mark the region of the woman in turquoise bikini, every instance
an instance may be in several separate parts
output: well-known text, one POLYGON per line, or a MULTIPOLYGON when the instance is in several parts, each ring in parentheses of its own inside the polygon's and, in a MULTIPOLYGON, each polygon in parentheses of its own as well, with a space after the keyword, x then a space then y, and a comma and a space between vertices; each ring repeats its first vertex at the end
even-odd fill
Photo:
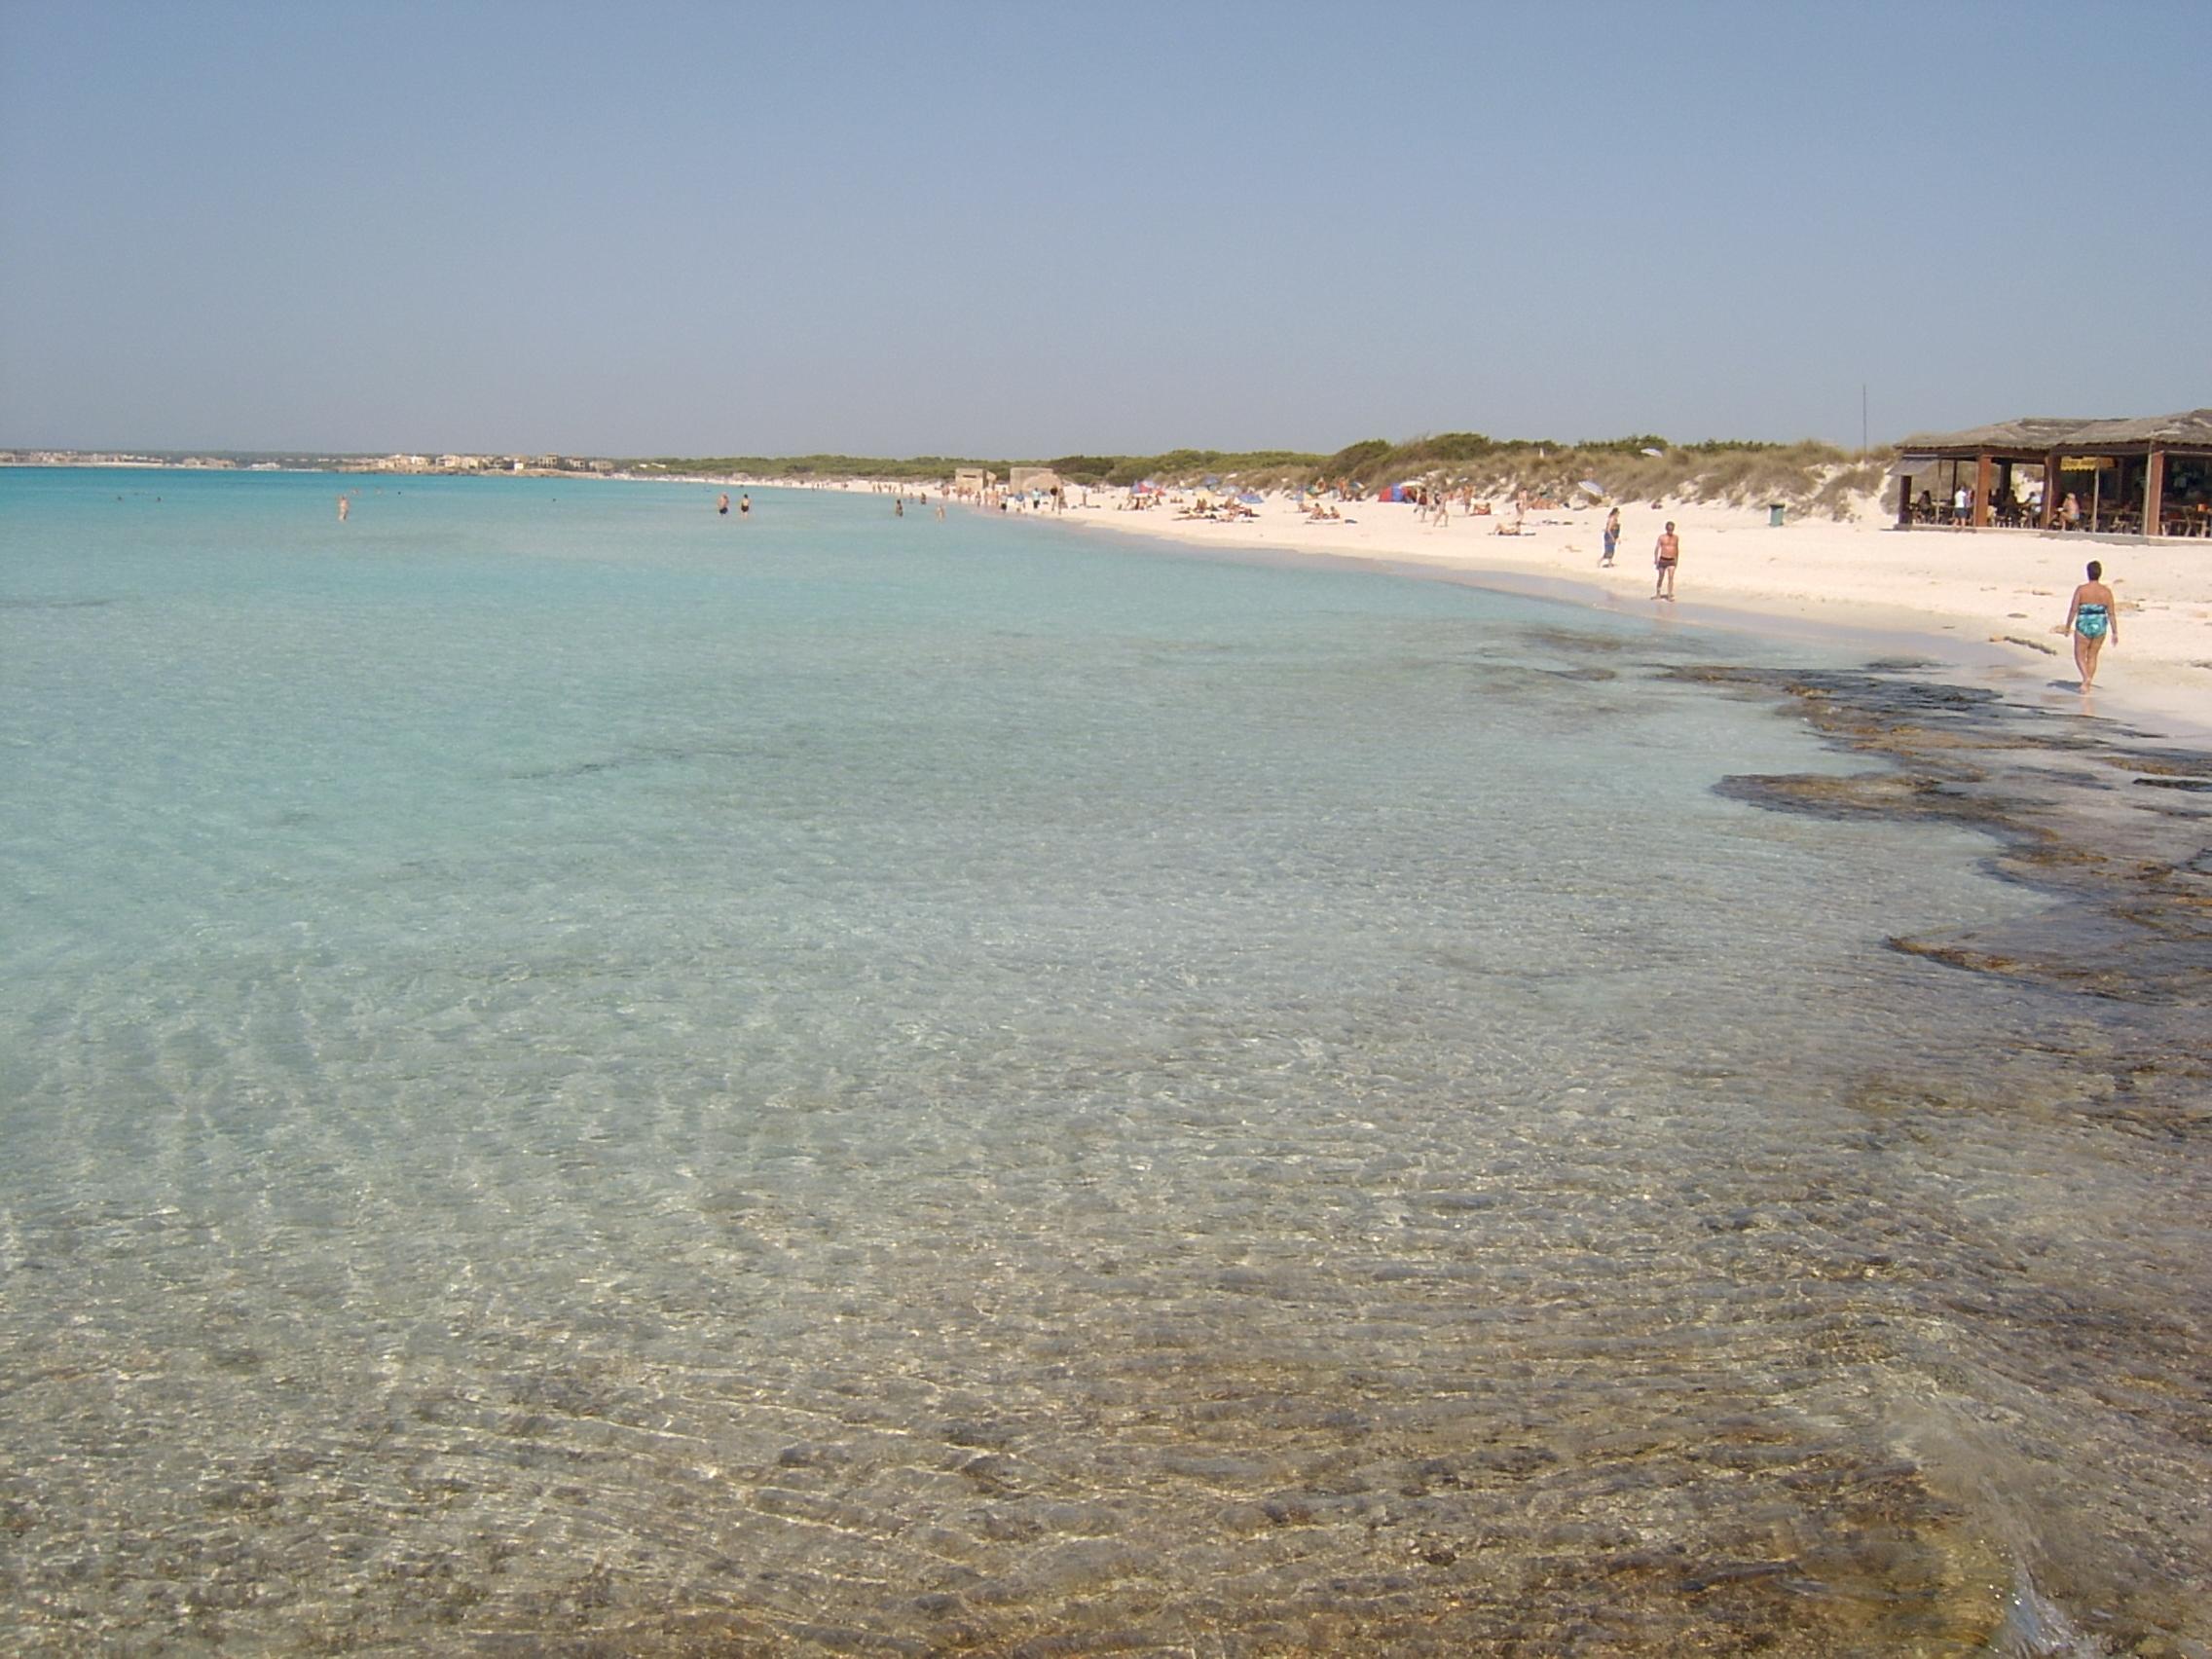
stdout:
POLYGON ((2117 601, 2110 588, 2101 581, 2101 563, 2091 560, 2086 567, 2087 579, 2076 588, 2062 632, 2071 632, 2074 639, 2074 657, 2079 671, 2081 689, 2085 693, 2091 689, 2100 651, 2107 642, 2118 646, 2117 601))

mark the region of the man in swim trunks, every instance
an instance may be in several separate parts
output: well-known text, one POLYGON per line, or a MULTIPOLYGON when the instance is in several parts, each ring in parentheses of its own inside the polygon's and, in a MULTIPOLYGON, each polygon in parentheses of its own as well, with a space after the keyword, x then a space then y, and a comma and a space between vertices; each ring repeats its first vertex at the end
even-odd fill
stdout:
POLYGON ((1674 521, 1668 521, 1655 545, 1654 561, 1657 572, 1654 594, 1655 599, 1663 598, 1671 602, 1675 599, 1674 588, 1679 554, 1679 540, 1674 521))
POLYGON ((2117 600, 2109 587, 2101 581, 2101 562, 2091 560, 2086 567, 2086 580, 2075 589, 2067 618, 2060 631, 2073 634, 2075 661, 2079 672, 2081 691, 2086 693, 2091 689, 2099 655, 2106 642, 2118 645, 2117 600))

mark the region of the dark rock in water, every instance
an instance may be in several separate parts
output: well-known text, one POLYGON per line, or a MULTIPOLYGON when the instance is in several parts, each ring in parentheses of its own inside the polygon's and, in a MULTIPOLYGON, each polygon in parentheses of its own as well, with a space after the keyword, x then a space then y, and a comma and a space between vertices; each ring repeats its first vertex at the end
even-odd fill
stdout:
POLYGON ((1671 677, 1786 700, 1834 745, 1883 759, 1881 768, 1846 776, 1730 776, 1715 786, 1718 793, 1763 807, 1840 820, 1868 817, 1949 824, 1989 834, 1998 844, 1991 868, 2005 879, 2028 883, 2064 901, 2046 913, 1944 940, 1892 939, 1892 948, 1964 970, 2135 1005, 2200 1009, 2212 1002, 2212 893, 2203 879, 2212 861, 2194 813, 2129 801, 2121 784, 2189 793, 2212 792, 2212 756, 2164 746, 2125 727, 2009 703, 1993 690, 1912 679, 1913 667, 1877 665, 1857 673, 1697 666, 1673 670, 1671 677))

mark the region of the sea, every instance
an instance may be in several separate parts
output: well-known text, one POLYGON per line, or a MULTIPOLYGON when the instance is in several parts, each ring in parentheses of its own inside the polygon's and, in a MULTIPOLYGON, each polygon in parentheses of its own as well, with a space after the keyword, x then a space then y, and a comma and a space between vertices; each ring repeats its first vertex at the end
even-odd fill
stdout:
POLYGON ((1713 666, 1851 666, 1851 649, 1285 558, 1226 556, 861 491, 753 488, 743 515, 697 484, 96 468, 0 470, 0 1648, 10 1653, 2161 1653, 2212 1652, 2204 1134, 2109 1107, 2133 1051, 2126 1006, 1891 947, 2049 913, 2051 896, 1994 868, 1989 835, 1919 817, 1782 812, 1722 791, 1728 777, 1863 773, 1788 701, 1712 683, 1713 666))

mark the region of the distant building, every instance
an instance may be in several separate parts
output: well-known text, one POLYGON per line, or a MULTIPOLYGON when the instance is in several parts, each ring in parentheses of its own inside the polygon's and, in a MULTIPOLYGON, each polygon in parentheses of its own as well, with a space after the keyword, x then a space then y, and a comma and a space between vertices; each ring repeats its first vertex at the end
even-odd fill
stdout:
POLYGON ((1058 474, 1051 468, 1015 466, 1010 469, 1009 488, 1016 494, 1035 494, 1050 495, 1059 492, 1063 486, 1058 474))
POLYGON ((2024 418, 1956 432, 1914 436, 1900 445, 1890 475, 1899 481, 1899 522, 1958 520, 1960 499, 1966 502, 1964 522, 1974 527, 2019 525, 2047 529, 2063 525, 2063 500, 2074 497, 2082 529, 2145 535, 2204 535, 2212 524, 2212 408, 2161 417, 2092 421, 2024 418))

